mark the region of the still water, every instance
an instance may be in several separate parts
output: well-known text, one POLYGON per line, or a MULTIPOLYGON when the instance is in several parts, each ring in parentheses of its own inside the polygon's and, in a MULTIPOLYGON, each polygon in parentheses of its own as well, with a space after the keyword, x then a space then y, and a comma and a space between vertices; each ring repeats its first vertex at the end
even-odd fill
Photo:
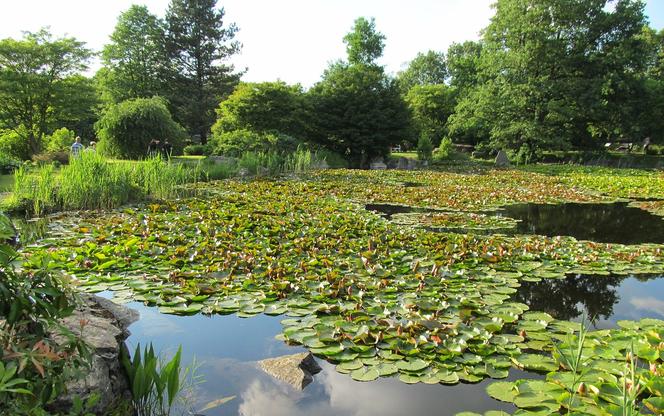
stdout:
MULTIPOLYGON (((182 345, 185 363, 189 365, 194 357, 200 366, 197 372, 205 381, 197 386, 190 401, 194 410, 198 411, 211 401, 234 397, 222 405, 200 413, 210 416, 233 415, 323 416, 340 415, 365 416, 414 415, 451 415, 463 411, 515 410, 509 405, 493 400, 486 395, 485 389, 491 380, 476 384, 461 384, 454 386, 417 384, 409 386, 395 378, 385 378, 369 383, 356 382, 347 375, 337 373, 332 364, 316 359, 324 370, 313 377, 315 381, 301 392, 273 378, 257 368, 256 361, 305 351, 302 347, 290 346, 274 338, 281 330, 280 317, 259 316, 243 319, 232 315, 207 317, 202 315, 183 317, 160 314, 157 309, 132 302, 128 306, 138 309, 142 318, 130 327, 132 334, 128 340, 129 349, 152 342, 156 349, 172 354, 178 345, 182 345)), ((664 318, 664 279, 659 277, 648 278, 593 276, 571 276, 562 280, 547 280, 537 283, 526 282, 514 298, 530 305, 532 309, 545 311, 560 319, 579 319, 582 313, 597 317, 593 325, 598 328, 612 328, 621 319, 637 320, 644 317, 664 318)), ((511 378, 539 378, 537 374, 511 370, 511 378)))

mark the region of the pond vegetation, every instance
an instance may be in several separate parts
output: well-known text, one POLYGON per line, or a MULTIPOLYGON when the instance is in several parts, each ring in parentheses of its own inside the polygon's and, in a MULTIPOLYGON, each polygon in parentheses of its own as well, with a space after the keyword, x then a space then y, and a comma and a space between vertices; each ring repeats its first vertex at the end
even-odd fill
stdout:
MULTIPOLYGON (((518 295, 520 286, 541 282, 557 282, 569 276, 614 279, 618 276, 662 274, 664 263, 661 245, 648 243, 626 245, 537 235, 472 233, 480 218, 469 213, 515 203, 606 202, 625 195, 659 198, 661 192, 635 182, 602 195, 602 176, 586 181, 584 171, 560 176, 520 171, 458 170, 451 172, 406 172, 328 171, 278 179, 231 180, 195 185, 196 196, 101 213, 87 212, 53 221, 59 232, 25 248, 23 268, 28 271, 49 267, 64 270, 85 292, 112 291, 117 302, 138 301, 159 307, 160 313, 187 314, 285 315, 281 340, 303 346, 336 365, 336 370, 362 382, 395 375, 404 383, 452 384, 507 377, 510 367, 550 373, 541 384, 511 383, 508 394, 498 396, 538 415, 579 406, 596 415, 620 405, 612 389, 625 379, 625 357, 631 354, 650 367, 636 367, 644 405, 660 410, 663 321, 653 319, 621 323, 621 328, 587 333, 583 351, 592 359, 583 380, 590 392, 586 398, 576 394, 577 382, 568 383, 570 369, 558 351, 576 340, 580 324, 530 308, 518 295), (386 203, 457 211, 452 219, 469 228, 466 233, 437 233, 388 221, 364 208, 365 203, 386 203), (408 182, 422 183, 422 187, 403 186, 408 182)), ((641 181, 663 181, 659 172, 640 174, 641 181)))

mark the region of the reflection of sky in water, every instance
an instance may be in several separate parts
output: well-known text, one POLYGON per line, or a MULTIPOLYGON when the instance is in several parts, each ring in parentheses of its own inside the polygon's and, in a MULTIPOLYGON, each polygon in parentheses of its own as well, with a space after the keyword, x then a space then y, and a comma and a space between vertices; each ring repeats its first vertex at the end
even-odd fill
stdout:
POLYGON ((613 315, 607 320, 602 320, 597 324, 598 328, 611 328, 616 326, 615 323, 620 320, 639 320, 643 318, 651 318, 664 319, 664 277, 641 281, 634 277, 630 277, 625 279, 617 289, 619 300, 614 306, 613 311, 613 315))
POLYGON ((348 376, 336 372, 334 366, 318 359, 324 371, 314 376, 316 380, 301 392, 272 378, 256 367, 255 360, 302 352, 303 348, 290 346, 273 338, 281 331, 280 321, 285 317, 258 316, 242 320, 233 315, 207 317, 200 315, 185 317, 159 314, 156 309, 133 303, 128 305, 140 311, 141 319, 130 327, 132 335, 127 342, 131 351, 139 343, 144 344, 152 342, 156 350, 168 354, 174 352, 178 345, 182 345, 185 365, 189 365, 193 355, 200 366, 197 372, 206 381, 197 387, 195 400, 197 404, 194 410, 198 410, 206 403, 229 396, 236 396, 233 400, 202 413, 208 416, 234 415, 299 416, 309 415, 316 416, 349 415, 357 416, 420 415, 452 415, 463 410, 480 411, 495 409, 514 409, 488 397, 485 392, 486 382, 474 385, 461 384, 456 386, 430 385, 408 385, 394 378, 385 378, 369 383, 358 383, 348 376))

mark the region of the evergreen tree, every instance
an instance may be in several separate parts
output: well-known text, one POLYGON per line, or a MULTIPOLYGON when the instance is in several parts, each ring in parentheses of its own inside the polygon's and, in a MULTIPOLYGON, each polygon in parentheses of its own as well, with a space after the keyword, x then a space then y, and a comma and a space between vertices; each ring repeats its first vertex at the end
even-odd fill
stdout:
POLYGON ((240 44, 233 40, 238 29, 235 24, 224 24, 224 8, 216 9, 216 0, 171 0, 166 15, 167 34, 166 39, 167 50, 174 70, 170 79, 172 89, 169 98, 174 109, 174 117, 187 128, 190 134, 197 135, 202 143, 206 143, 208 133, 215 117, 214 110, 222 100, 230 94, 239 81, 240 73, 234 72, 234 66, 221 62, 240 51, 240 44))

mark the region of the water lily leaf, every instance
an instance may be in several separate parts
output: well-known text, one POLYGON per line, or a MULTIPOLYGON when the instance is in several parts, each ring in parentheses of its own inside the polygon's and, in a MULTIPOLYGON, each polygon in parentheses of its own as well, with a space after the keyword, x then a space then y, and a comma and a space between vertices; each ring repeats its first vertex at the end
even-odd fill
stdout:
POLYGON ((512 358, 516 365, 529 370, 540 371, 548 372, 557 370, 559 367, 556 361, 551 358, 542 355, 534 354, 523 354, 512 358))
POLYGON ((664 414, 664 397, 652 397, 643 400, 643 404, 651 411, 655 414, 664 414))
POLYGON ((405 360, 394 362, 397 368, 402 371, 413 372, 417 372, 422 370, 428 367, 430 365, 425 361, 418 359, 408 361, 403 361, 405 360))
POLYGON ((518 392, 517 388, 513 382, 495 382, 487 386, 486 390, 489 395, 494 399, 506 402, 512 403, 518 392))
POLYGON ((350 375, 354 380, 359 381, 366 382, 376 380, 380 376, 379 371, 372 367, 362 367, 351 372, 350 375))

